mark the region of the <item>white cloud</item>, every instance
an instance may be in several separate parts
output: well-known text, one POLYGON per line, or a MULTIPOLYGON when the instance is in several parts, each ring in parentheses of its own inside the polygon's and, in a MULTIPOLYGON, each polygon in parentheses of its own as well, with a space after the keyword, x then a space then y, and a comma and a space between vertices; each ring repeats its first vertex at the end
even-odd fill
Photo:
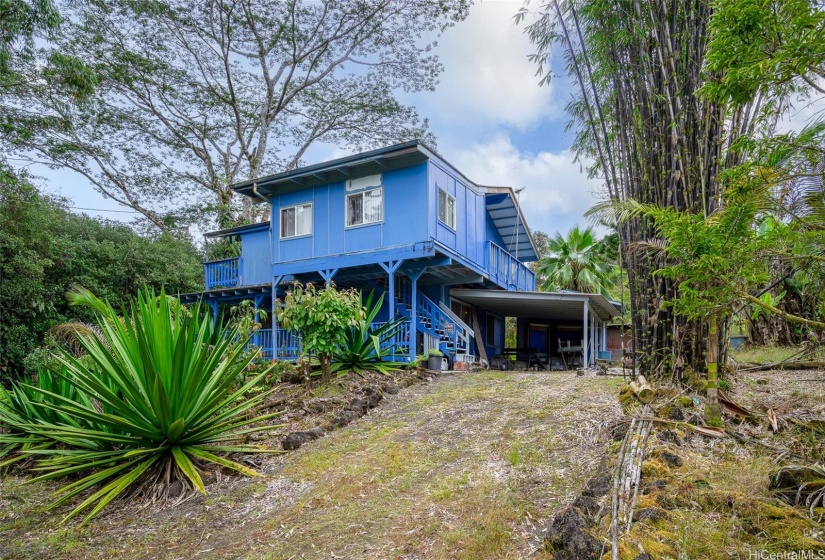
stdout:
POLYGON ((435 94, 416 94, 414 102, 422 114, 442 124, 473 128, 478 126, 509 125, 524 130, 539 120, 559 116, 561 110, 553 95, 553 88, 549 86, 540 87, 535 76, 536 66, 526 58, 535 51, 529 40, 522 32, 523 26, 514 26, 513 17, 522 5, 521 1, 500 1, 496 2, 482 2, 471 7, 468 18, 443 34, 436 52, 445 68, 435 94))
POLYGON ((495 186, 526 187, 519 197, 526 220, 533 231, 540 230, 552 234, 557 231, 565 233, 575 225, 590 225, 582 214, 598 201, 599 181, 589 179, 579 164, 574 162, 574 156, 570 150, 532 154, 519 151, 506 135, 500 134, 489 142, 475 144, 444 154, 447 159, 472 180, 478 184, 495 186))

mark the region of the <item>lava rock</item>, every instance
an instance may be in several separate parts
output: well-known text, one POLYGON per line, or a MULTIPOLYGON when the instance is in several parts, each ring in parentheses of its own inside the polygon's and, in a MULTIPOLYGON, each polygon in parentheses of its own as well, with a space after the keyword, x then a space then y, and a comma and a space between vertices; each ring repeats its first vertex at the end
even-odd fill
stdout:
POLYGON ((327 425, 324 431, 330 431, 334 429, 343 427, 350 423, 359 417, 354 411, 343 411, 332 418, 327 425))
POLYGON ((367 400, 358 398, 355 398, 347 405, 346 410, 352 411, 359 412, 363 415, 366 410, 368 406, 367 400))
POLYGON ((660 458, 670 467, 681 467, 683 463, 682 459, 677 455, 665 450, 664 450, 659 453, 660 458))
POLYGON ((598 560, 602 549, 602 543, 587 532, 588 523, 581 513, 574 507, 569 507, 556 515, 545 531, 545 540, 547 545, 555 551, 554 558, 561 560, 598 560))
POLYGON ((654 523, 662 519, 662 511, 658 508, 652 507, 639 510, 634 515, 634 520, 637 522, 647 522, 654 523))
POLYGON ((282 443, 283 450, 295 450, 301 447, 305 443, 310 440, 306 433, 302 432, 295 432, 288 434, 282 443))
POLYGON ((666 429, 657 433, 657 436, 660 441, 667 443, 672 443, 677 445, 681 445, 681 441, 677 433, 672 430, 666 429))
POLYGON ((382 393, 378 392, 373 393, 368 395, 366 401, 367 407, 371 409, 377 407, 383 397, 382 393))
POLYGON ((578 509, 584 514, 592 518, 597 514, 600 508, 598 500, 591 496, 579 495, 572 504, 572 506, 578 509))
POLYGON ((602 474, 590 479, 586 484, 582 494, 584 496, 597 497, 595 498, 601 497, 607 494, 611 488, 612 484, 612 480, 610 474, 602 474))

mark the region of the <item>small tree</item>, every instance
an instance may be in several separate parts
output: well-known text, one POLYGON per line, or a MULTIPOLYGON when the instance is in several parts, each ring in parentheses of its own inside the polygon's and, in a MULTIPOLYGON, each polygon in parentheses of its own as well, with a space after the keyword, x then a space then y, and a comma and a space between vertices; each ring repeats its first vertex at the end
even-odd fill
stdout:
POLYGON ((277 317, 279 321, 285 328, 297 331, 301 336, 304 353, 316 355, 320 363, 324 382, 330 382, 332 375, 331 364, 333 351, 344 342, 349 329, 357 324, 358 320, 364 316, 360 296, 356 290, 338 291, 332 283, 318 291, 312 283, 303 286, 300 282, 296 282, 292 291, 288 292, 282 306, 278 308, 277 317))

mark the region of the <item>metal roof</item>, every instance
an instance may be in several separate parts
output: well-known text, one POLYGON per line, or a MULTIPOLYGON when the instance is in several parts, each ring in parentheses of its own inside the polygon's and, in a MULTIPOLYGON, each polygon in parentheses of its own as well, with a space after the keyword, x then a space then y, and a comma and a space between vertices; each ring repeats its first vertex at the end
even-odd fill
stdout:
POLYGON ((581 321, 583 317, 583 303, 587 301, 591 310, 602 320, 607 320, 621 313, 608 299, 599 294, 593 294, 558 292, 525 292, 493 290, 452 289, 450 293, 451 297, 457 298, 502 316, 560 320, 581 321))
POLYGON ((268 229, 270 224, 271 223, 268 221, 257 223, 244 225, 206 233, 205 232, 204 237, 209 238, 216 238, 239 234, 240 233, 244 233, 260 229, 268 229))
POLYGON ((522 215, 513 190, 508 187, 481 187, 485 191, 486 206, 489 214, 503 241, 505 250, 517 257, 521 262, 531 262, 539 259, 532 237, 522 215))
POLYGON ((355 173, 359 176, 381 173, 386 170, 399 168, 426 161, 431 152, 419 139, 402 143, 296 169, 275 174, 264 177, 235 184, 231 188, 237 192, 255 198, 273 194, 298 190, 335 181, 342 181, 348 179, 355 173))

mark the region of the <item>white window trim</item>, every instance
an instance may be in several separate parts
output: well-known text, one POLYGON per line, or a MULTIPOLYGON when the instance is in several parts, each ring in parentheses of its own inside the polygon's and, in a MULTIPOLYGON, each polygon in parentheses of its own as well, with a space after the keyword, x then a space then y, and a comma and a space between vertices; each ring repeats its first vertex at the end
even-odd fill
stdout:
MULTIPOLYGON (((457 215, 456 217, 457 212, 456 201, 455 197, 449 194, 444 188, 438 187, 439 193, 437 204, 437 218, 439 222, 453 231, 457 231, 456 225, 457 215), (440 219, 440 210, 441 206, 440 201, 440 192, 444 192, 445 196, 453 201, 452 208, 452 218, 453 226, 446 222, 440 219)), ((445 213, 446 215, 446 208, 445 213)))
POLYGON ((306 237, 310 237, 313 235, 314 225, 313 202, 302 203, 280 208, 279 219, 279 231, 281 240, 288 240, 306 237), (309 233, 286 236, 283 235, 283 212, 292 209, 296 209, 299 207, 309 207, 310 218, 311 220, 309 233))
MULTIPOLYGON (((382 185, 377 187, 371 187, 357 192, 347 193, 344 200, 344 211, 345 229, 351 229, 384 223, 385 203, 384 188, 382 185), (363 222, 351 225, 347 225, 348 199, 353 196, 359 196, 364 197, 366 193, 377 190, 381 191, 381 198, 380 219, 375 221, 367 222, 363 222)), ((362 219, 363 217, 364 205, 362 200, 362 219)))

